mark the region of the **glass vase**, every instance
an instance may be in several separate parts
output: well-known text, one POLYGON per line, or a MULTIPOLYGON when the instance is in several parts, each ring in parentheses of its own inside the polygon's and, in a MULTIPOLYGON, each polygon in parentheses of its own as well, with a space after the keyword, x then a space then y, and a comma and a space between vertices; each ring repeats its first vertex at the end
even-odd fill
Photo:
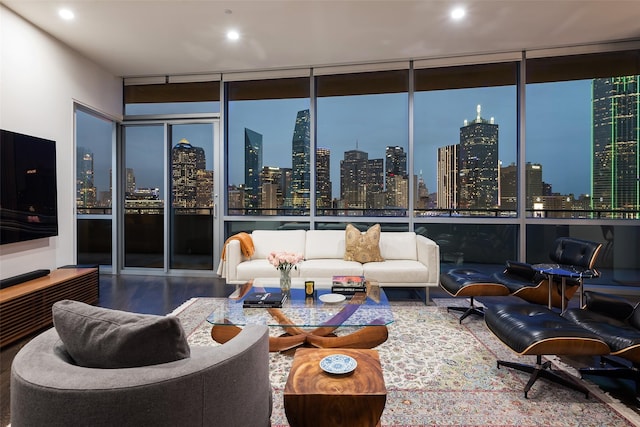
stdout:
POLYGON ((289 270, 284 269, 280 270, 280 288, 283 293, 289 293, 291 288, 291 275, 290 270, 289 270))

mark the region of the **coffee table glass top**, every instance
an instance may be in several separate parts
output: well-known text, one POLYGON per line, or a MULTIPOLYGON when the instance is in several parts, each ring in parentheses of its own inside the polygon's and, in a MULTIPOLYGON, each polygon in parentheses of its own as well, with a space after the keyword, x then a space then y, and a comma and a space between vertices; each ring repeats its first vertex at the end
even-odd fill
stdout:
MULTIPOLYGON (((364 295, 349 297, 344 301, 337 303, 324 303, 318 299, 320 295, 331 293, 330 289, 316 289, 316 294, 314 298, 305 299, 304 289, 291 289, 290 296, 284 303, 282 308, 243 308, 244 297, 240 299, 227 299, 224 304, 215 309, 207 318, 208 322, 214 325, 232 324, 239 326, 250 324, 261 324, 271 326, 295 326, 302 327, 388 325, 394 321, 393 313, 383 290, 376 286, 364 295)), ((263 287, 254 287, 248 294, 252 292, 280 292, 279 288, 263 287)))

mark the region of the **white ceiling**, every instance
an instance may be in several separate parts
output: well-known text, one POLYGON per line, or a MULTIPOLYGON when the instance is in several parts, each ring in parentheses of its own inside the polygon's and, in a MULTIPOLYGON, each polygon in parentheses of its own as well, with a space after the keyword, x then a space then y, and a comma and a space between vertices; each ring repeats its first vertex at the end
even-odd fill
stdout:
POLYGON ((227 72, 434 58, 471 54, 504 52, 640 39, 640 0, 420 0, 278 0, 192 1, 160 0, 0 0, 7 7, 118 76, 137 76, 227 72), (466 5, 467 19, 454 23, 449 17, 450 8, 456 4, 466 5), (71 8, 77 17, 71 22, 62 21, 56 13, 61 6, 71 8), (233 27, 241 33, 241 39, 235 43, 225 40, 225 32, 233 27))

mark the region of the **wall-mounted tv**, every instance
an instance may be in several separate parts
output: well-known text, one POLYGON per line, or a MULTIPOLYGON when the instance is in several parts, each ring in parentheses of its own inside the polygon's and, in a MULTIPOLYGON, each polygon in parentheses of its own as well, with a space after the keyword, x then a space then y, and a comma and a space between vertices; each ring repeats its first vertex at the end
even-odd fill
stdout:
POLYGON ((0 129, 0 244, 5 244, 54 236, 58 234, 56 173, 56 149, 54 141, 0 129))

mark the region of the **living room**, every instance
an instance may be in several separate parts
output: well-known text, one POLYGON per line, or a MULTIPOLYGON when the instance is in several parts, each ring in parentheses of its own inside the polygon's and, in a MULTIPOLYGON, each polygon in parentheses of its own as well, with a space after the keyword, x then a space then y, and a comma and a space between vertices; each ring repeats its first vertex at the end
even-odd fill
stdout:
MULTIPOLYGON (((467 15, 486 7, 483 17, 446 31, 442 27, 444 5, 433 2, 405 2, 391 8, 391 2, 321 6, 322 25, 330 29, 299 45, 272 28, 297 23, 301 34, 315 21, 307 7, 316 2, 200 2, 217 22, 199 30, 207 35, 207 44, 186 42, 167 48, 183 30, 176 19, 192 21, 181 13, 198 13, 194 3, 182 9, 178 2, 165 2, 164 16, 149 2, 132 2, 134 6, 119 5, 126 20, 107 2, 71 2, 76 8, 76 22, 55 22, 55 2, 4 2, 0 6, 2 61, 0 128, 56 141, 58 226, 56 237, 5 244, 0 247, 0 275, 2 279, 38 269, 54 270, 65 265, 100 264, 101 276, 133 275, 214 278, 224 239, 238 232, 264 228, 338 229, 346 224, 344 213, 365 226, 380 222, 385 228, 422 233, 440 244, 442 269, 471 264, 495 271, 509 258, 543 263, 554 238, 566 235, 602 242, 609 249, 600 279, 589 282, 592 288, 631 296, 638 293, 638 201, 604 208, 588 198, 593 186, 592 172, 591 121, 579 129, 586 161, 579 163, 567 139, 574 130, 565 97, 534 86, 638 73, 637 12, 627 0, 614 3, 627 13, 614 12, 610 2, 590 2, 578 11, 574 2, 557 2, 558 12, 552 14, 533 2, 520 2, 520 12, 502 2, 471 2, 467 15), (125 212, 125 170, 134 164, 119 147, 123 140, 134 141, 135 126, 166 126, 177 131, 184 120, 195 120, 210 128, 213 179, 218 200, 206 207, 210 228, 189 230, 194 245, 173 245, 173 222, 168 220, 136 234, 134 213, 125 212), (243 148, 256 136, 243 129, 261 131, 261 122, 242 121, 238 110, 242 103, 275 99, 302 100, 281 116, 285 145, 289 151, 297 112, 309 110, 317 163, 323 147, 333 148, 332 187, 327 207, 316 208, 321 198, 319 170, 311 176, 316 189, 295 213, 276 195, 274 204, 233 206, 240 185, 248 186, 243 148), (501 199, 490 207, 436 202, 438 181, 436 157, 455 151, 463 121, 479 118, 500 127, 501 199), (383 210, 375 197, 362 203, 343 203, 339 188, 341 151, 370 149, 364 136, 334 141, 329 128, 340 125, 340 114, 355 121, 357 106, 372 102, 365 128, 401 126, 384 140, 387 147, 401 146, 402 150, 378 153, 375 157, 404 152, 406 181, 385 179, 382 186, 412 189, 406 197, 384 195, 383 210), (100 190, 121 196, 108 207, 80 209, 77 184, 78 146, 94 142, 79 131, 78 124, 82 115, 107 124, 109 164, 101 170, 108 184, 100 190), (205 100, 218 106, 204 113, 183 113, 177 120, 164 114, 128 113, 132 93, 149 85, 191 84, 218 89, 205 100), (488 89, 487 101, 462 104, 452 119, 453 137, 433 133, 420 140, 421 128, 445 127, 436 115, 440 96, 454 98, 458 89, 488 89), (240 25, 248 17, 270 25, 241 28, 241 53, 228 41, 211 42, 211 31, 222 38, 228 24, 240 25), (535 164, 544 164, 542 183, 554 184, 554 191, 538 200, 528 200, 526 182, 536 176, 535 164), (565 123, 558 137, 528 132, 552 117, 532 115, 545 106, 565 123), (93 28, 103 44, 83 45, 79 26, 93 28), (140 26, 146 13, 155 16, 160 32, 146 35, 140 26), (349 35, 354 22, 361 21, 362 30, 340 49, 336 34, 349 35), (135 248, 146 239, 160 242, 147 252, 135 248), (515 173, 514 194, 505 194, 510 171, 515 173), (544 158, 530 155, 531 145, 540 143, 544 158), (422 174, 429 191, 422 201, 419 191, 422 174), (584 181, 577 187, 565 185, 575 175, 584 181), (187 55, 173 57, 161 51, 179 52, 187 55), (125 49, 139 42, 141 51, 125 49), (500 109, 489 102, 500 97, 500 109), (412 21, 411 30, 404 28, 404 20, 412 21), (375 100, 380 95, 400 98, 375 100), (205 246, 204 254, 192 249, 205 246)), ((170 188, 169 150, 164 145, 134 165, 155 164, 158 152, 164 174, 161 191, 170 188)), ((264 101, 262 109, 243 113, 254 118, 272 105, 264 101)), ((271 152, 282 153, 276 144, 271 146, 266 132, 263 141, 271 152)), ((263 167, 277 165, 269 159, 266 148, 263 167)), ((586 100, 586 115, 591 119, 591 99, 586 100)), ((172 141, 170 131, 159 138, 172 141)), ((138 187, 159 187, 154 183, 138 187)))

